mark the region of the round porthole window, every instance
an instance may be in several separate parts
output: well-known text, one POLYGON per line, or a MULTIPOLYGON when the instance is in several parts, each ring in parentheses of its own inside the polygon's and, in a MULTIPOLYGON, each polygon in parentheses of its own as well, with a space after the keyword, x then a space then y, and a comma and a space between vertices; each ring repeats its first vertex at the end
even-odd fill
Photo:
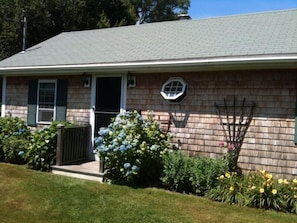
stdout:
POLYGON ((168 101, 168 102, 177 103, 181 102, 184 98, 185 98, 187 89, 187 85, 182 78, 178 77, 173 77, 171 78, 163 84, 161 92, 160 92, 164 99, 168 101))

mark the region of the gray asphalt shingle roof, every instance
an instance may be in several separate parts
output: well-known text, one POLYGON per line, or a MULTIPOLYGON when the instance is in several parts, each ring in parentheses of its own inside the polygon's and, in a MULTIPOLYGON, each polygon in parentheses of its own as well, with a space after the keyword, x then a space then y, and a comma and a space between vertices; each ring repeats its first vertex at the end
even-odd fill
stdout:
POLYGON ((297 55, 297 9, 289 10, 221 17, 205 19, 180 21, 162 22, 141 25, 83 31, 65 32, 32 47, 27 49, 25 53, 19 53, 10 57, 0 62, 0 68, 17 67, 52 66, 82 64, 80 65, 93 64, 124 63, 129 63, 145 61, 169 61, 208 58, 242 57, 251 56, 276 55, 297 55))

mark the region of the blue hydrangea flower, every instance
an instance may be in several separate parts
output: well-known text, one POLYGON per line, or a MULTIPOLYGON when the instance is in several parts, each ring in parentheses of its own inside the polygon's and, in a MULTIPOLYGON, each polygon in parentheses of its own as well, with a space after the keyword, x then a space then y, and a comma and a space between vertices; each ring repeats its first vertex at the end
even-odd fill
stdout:
POLYGON ((105 136, 109 134, 109 128, 104 128, 106 129, 100 129, 98 133, 100 136, 105 136))
POLYGON ((104 141, 103 137, 97 137, 95 140, 95 144, 97 145, 101 145, 104 141))
POLYGON ((133 170, 131 171, 135 171, 138 170, 138 167, 134 165, 133 165, 131 169, 133 170))
POLYGON ((19 151, 18 154, 19 156, 23 156, 24 155, 24 151, 19 151))
POLYGON ((128 149, 127 148, 125 145, 121 145, 120 147, 120 151, 123 152, 124 152, 128 149))
POLYGON ((127 169, 131 167, 131 164, 129 163, 124 163, 124 165, 123 165, 125 169, 127 169))
POLYGON ((150 148, 150 150, 155 151, 158 149, 159 149, 160 146, 156 145, 152 145, 150 148))

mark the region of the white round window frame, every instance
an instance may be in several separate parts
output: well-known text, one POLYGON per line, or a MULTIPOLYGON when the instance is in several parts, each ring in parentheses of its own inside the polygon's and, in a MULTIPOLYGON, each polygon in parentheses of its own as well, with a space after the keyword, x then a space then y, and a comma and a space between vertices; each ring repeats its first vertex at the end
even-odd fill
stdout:
POLYGON ((174 101, 177 100, 181 97, 186 94, 186 90, 187 86, 186 82, 180 77, 170 77, 162 86, 162 88, 160 93, 164 99, 171 103, 179 103, 183 101, 184 100, 184 96, 183 99, 180 101, 174 101), (181 83, 182 85, 182 91, 179 93, 173 96, 169 96, 165 93, 164 92, 165 87, 171 82, 174 82, 172 81, 177 81, 181 83))

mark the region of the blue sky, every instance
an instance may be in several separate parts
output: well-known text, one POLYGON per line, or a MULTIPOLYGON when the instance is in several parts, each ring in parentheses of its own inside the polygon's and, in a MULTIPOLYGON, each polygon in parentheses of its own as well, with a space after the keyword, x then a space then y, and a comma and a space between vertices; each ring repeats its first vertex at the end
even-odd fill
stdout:
POLYGON ((188 12, 192 19, 205 18, 221 16, 237 14, 251 13, 258 12, 270 11, 288 9, 293 8, 297 8, 297 0, 191 0, 191 6, 188 12))

